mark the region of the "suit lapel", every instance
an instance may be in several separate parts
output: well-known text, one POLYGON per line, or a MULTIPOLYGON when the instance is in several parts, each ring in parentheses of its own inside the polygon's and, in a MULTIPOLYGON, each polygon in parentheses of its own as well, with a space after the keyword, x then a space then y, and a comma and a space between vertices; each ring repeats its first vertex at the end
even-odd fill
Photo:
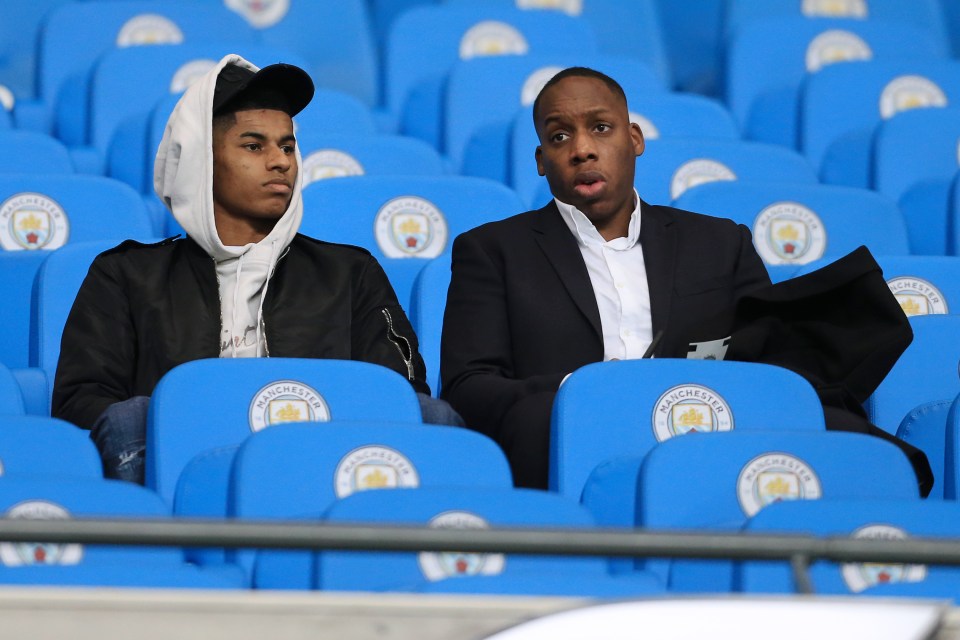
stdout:
POLYGON ((670 216, 664 212, 662 207, 649 205, 641 201, 641 213, 642 217, 640 239, 643 252, 650 296, 652 329, 654 335, 668 326, 676 266, 676 248, 677 240, 670 216))
POLYGON ((599 310, 591 282, 577 242, 561 217, 555 204, 552 200, 547 206, 538 211, 533 227, 535 239, 577 306, 591 324, 598 337, 602 340, 602 331, 599 310))

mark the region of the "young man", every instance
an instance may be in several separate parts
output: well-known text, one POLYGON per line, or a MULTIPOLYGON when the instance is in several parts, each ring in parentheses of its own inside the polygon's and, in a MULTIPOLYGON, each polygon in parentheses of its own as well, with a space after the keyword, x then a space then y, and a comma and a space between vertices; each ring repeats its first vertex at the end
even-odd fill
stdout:
POLYGON ((209 357, 285 357, 354 359, 382 365, 401 373, 420 394, 425 421, 458 424, 459 417, 442 402, 430 399, 417 339, 380 265, 361 248, 326 243, 297 234, 302 215, 300 160, 291 119, 311 101, 315 89, 307 73, 296 67, 279 63, 260 70, 238 56, 228 56, 184 93, 169 119, 155 161, 155 190, 188 235, 149 246, 129 241, 99 256, 92 264, 65 325, 53 396, 53 415, 90 430, 103 459, 105 475, 142 483, 147 405, 153 389, 164 373, 184 362, 209 357))
POLYGON ((535 152, 538 171, 547 178, 554 200, 541 209, 482 226, 459 236, 453 245, 452 274, 444 320, 441 360, 442 394, 472 428, 496 438, 508 456, 517 486, 546 487, 551 410, 554 397, 564 377, 585 364, 612 359, 641 358, 652 344, 656 357, 686 356, 690 333, 695 329, 728 336, 737 297, 771 283, 747 229, 734 222, 642 202, 634 189, 635 158, 645 150, 640 127, 630 122, 624 91, 611 77, 586 68, 569 68, 557 74, 543 88, 534 105, 533 116, 540 143, 535 152), (714 316, 713 327, 702 324, 705 316, 714 316))

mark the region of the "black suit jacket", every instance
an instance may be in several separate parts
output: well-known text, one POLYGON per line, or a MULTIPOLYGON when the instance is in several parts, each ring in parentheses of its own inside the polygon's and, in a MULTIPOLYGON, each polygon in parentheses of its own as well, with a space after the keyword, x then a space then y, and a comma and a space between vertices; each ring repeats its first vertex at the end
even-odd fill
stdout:
MULTIPOLYGON (((442 395, 464 418, 468 426, 499 439, 502 419, 517 402, 534 393, 556 391, 565 375, 586 364, 604 359, 600 312, 578 244, 552 200, 546 207, 487 224, 460 235, 453 244, 451 279, 444 318, 441 354, 442 395)), ((663 331, 656 357, 685 357, 692 332, 703 336, 704 330, 713 337, 728 335, 737 297, 771 282, 754 246, 748 229, 731 221, 642 202, 640 240, 644 254, 651 304, 653 334, 663 331)))

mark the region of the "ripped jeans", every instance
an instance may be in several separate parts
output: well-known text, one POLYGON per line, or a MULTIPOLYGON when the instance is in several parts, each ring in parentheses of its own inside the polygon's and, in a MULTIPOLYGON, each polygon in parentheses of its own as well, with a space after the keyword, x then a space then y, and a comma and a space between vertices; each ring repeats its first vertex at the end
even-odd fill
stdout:
MULTIPOLYGON (((149 397, 137 396, 109 406, 96 421, 91 430, 91 437, 100 453, 105 477, 129 481, 144 485, 144 475, 147 415, 149 404, 149 397)), ((444 401, 417 393, 424 423, 464 427, 463 419, 444 401)))

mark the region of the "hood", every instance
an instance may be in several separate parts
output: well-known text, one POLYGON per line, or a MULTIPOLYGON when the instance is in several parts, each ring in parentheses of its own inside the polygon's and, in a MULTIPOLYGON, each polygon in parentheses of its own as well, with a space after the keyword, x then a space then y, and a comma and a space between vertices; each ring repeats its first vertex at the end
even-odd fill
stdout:
MULTIPOLYGON (((189 87, 178 102, 168 120, 156 155, 154 169, 154 187, 157 194, 189 236, 217 261, 241 256, 257 246, 270 247, 275 255, 290 243, 298 230, 302 219, 302 170, 298 170, 289 207, 268 236, 258 243, 239 247, 223 246, 216 229, 213 202, 212 106, 217 77, 221 69, 227 64, 239 64, 257 72, 258 68, 235 53, 226 56, 206 74, 189 87)), ((302 161, 298 147, 295 154, 298 167, 302 169, 302 161)))

